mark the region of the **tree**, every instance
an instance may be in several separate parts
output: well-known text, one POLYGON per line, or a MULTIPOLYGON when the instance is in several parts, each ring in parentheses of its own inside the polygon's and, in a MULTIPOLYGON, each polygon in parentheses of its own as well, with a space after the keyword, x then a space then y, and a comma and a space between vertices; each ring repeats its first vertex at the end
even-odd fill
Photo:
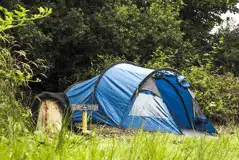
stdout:
POLYGON ((220 68, 220 73, 223 74, 229 72, 234 73, 234 75, 238 76, 239 74, 239 30, 239 26, 237 26, 232 30, 230 29, 230 25, 228 25, 224 28, 221 28, 217 34, 215 35, 215 39, 214 48, 212 52, 212 54, 214 57, 215 64, 217 68, 220 68))
MULTIPOLYGON (((48 71, 44 73, 48 78, 44 78, 41 74, 36 74, 36 77, 41 77, 44 81, 38 86, 34 84, 32 88, 38 90, 61 91, 65 89, 73 82, 89 78, 93 75, 92 68, 96 69, 98 74, 97 64, 105 62, 97 55, 108 57, 116 57, 116 59, 124 59, 137 62, 141 64, 146 64, 152 59, 159 59, 160 55, 156 58, 154 52, 163 53, 168 59, 171 66, 178 69, 193 66, 199 66, 205 64, 204 57, 209 53, 211 54, 213 49, 212 36, 208 33, 216 23, 220 22, 220 14, 228 10, 233 10, 237 1, 225 1, 227 0, 217 1, 213 0, 201 1, 178 0, 176 1, 154 0, 143 1, 129 0, 109 0, 105 1, 101 0, 77 1, 78 0, 52 1, 54 0, 41 2, 25 0, 21 2, 26 6, 31 7, 34 11, 38 5, 44 5, 53 8, 53 12, 52 16, 36 22, 18 30, 15 34, 18 40, 23 42, 21 46, 25 49, 29 50, 33 53, 31 59, 33 60, 39 57, 47 61, 48 71), (28 44, 32 44, 30 48, 28 44)), ((39 69, 39 73, 43 72, 39 69)), ((99 68, 103 68, 104 65, 99 68)))
MULTIPOLYGON (((152 53, 159 47, 167 54, 175 53, 182 41, 182 33, 180 29, 179 11, 180 5, 173 3, 164 4, 161 0, 150 1, 147 8, 143 9, 138 7, 136 4, 129 0, 121 1, 117 0, 101 1, 78 1, 72 0, 70 1, 52 1, 43 4, 53 9, 53 15, 47 18, 36 22, 18 30, 15 34, 22 43, 24 47, 33 53, 32 59, 39 57, 46 60, 49 68, 48 72, 45 73, 48 78, 44 79, 40 86, 35 85, 31 86, 41 90, 56 91, 62 91, 75 81, 90 78, 93 72, 89 72, 92 66, 95 67, 101 60, 98 55, 109 57, 116 57, 132 61, 137 61, 142 64, 146 63, 151 57, 152 53), (33 47, 28 47, 28 42, 33 47)), ((32 2, 35 6, 39 5, 35 2, 32 2)), ((31 3, 25 3, 26 7, 31 3)))
POLYGON ((195 45, 204 49, 208 47, 207 44, 207 40, 211 40, 211 36, 209 33, 215 25, 221 23, 222 20, 220 16, 223 13, 230 11, 237 12, 236 8, 237 0, 229 0, 231 1, 225 0, 206 0, 202 1, 194 0, 183 0, 184 6, 180 11, 180 16, 182 20, 181 28, 182 30, 185 34, 184 39, 188 39, 191 41, 195 41, 195 45))

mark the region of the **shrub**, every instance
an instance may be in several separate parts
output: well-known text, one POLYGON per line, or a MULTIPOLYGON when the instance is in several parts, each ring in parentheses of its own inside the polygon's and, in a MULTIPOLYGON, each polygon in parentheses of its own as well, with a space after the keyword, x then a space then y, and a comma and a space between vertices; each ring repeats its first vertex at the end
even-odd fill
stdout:
POLYGON ((218 74, 218 71, 212 62, 212 57, 210 57, 210 54, 205 54, 201 60, 200 58, 200 67, 190 65, 189 67, 177 68, 174 67, 176 62, 174 58, 176 54, 172 52, 170 55, 166 55, 159 47, 154 53, 152 59, 145 66, 145 67, 157 69, 166 67, 173 68, 179 71, 186 76, 188 80, 193 84, 191 88, 194 92, 197 98, 197 100, 201 106, 205 114, 212 120, 216 122, 224 124, 230 122, 235 122, 239 120, 238 114, 239 112, 239 78, 234 76, 230 73, 225 73, 221 75, 218 74))
POLYGON ((217 122, 222 123, 234 122, 238 121, 239 105, 239 78, 232 75, 234 74, 229 73, 222 75, 215 74, 209 71, 206 66, 198 67, 193 66, 187 71, 182 72, 187 76, 188 80, 192 82, 192 89, 194 92, 200 105, 201 105, 204 112, 208 117, 217 122))
POLYGON ((36 19, 42 18, 47 16, 51 13, 51 9, 39 7, 39 14, 28 14, 29 10, 27 10, 23 7, 19 5, 19 10, 8 11, 5 7, 0 6, 0 12, 4 15, 0 17, 0 107, 0 118, 1 116, 0 124, 1 128, 0 132, 4 135, 10 136, 14 134, 16 130, 23 131, 19 128, 24 125, 24 121, 20 121, 26 118, 29 114, 28 110, 23 110, 22 104, 17 97, 17 95, 21 95, 20 87, 25 86, 31 79, 33 75, 33 67, 38 67, 41 63, 30 61, 28 60, 26 51, 18 50, 18 44, 14 41, 14 37, 6 33, 10 29, 17 27, 22 26, 26 24, 26 22, 31 22, 36 19))

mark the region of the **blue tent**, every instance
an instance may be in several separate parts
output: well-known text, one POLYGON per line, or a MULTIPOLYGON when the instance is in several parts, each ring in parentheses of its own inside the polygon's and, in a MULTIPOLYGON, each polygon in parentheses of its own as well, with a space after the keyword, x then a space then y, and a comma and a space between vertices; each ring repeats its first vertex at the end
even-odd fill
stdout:
MULTIPOLYGON (((184 129, 196 130, 201 132, 216 133, 216 131, 212 125, 201 112, 199 105, 197 103, 193 94, 189 88, 189 84, 177 71, 167 68, 155 70, 139 67, 129 62, 122 62, 111 65, 100 74, 89 80, 73 84, 65 92, 71 104, 99 104, 99 110, 91 113, 93 122, 106 124, 112 126, 116 126, 124 128, 142 128, 149 131, 157 131, 168 132, 178 134, 182 134, 184 129)), ((73 112, 73 121, 81 121, 82 115, 80 111, 73 112)))

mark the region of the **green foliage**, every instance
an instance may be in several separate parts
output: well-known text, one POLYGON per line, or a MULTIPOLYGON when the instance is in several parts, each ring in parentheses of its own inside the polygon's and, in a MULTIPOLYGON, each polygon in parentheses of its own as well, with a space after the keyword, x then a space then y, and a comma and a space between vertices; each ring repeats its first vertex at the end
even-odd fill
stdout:
MULTIPOLYGON (((238 108, 235 101, 220 92, 219 86, 213 88, 212 81, 222 81, 226 78, 225 84, 236 81, 234 77, 226 73, 230 72, 238 77, 238 30, 231 31, 226 29, 215 35, 209 33, 215 24, 221 21, 220 14, 228 10, 236 12, 235 6, 236 0, 229 1, 225 0, 218 1, 212 0, 208 1, 182 0, 176 1, 154 0, 141 1, 131 0, 115 0, 79 1, 75 0, 63 1, 34 1, 22 0, 21 5, 29 8, 31 7, 34 12, 39 11, 43 13, 45 8, 39 8, 39 4, 52 8, 53 12, 49 17, 32 22, 26 23, 23 27, 16 29, 10 31, 21 45, 11 49, 16 50, 28 50, 31 55, 20 56, 21 61, 27 62, 32 70, 26 69, 30 74, 11 73, 20 77, 25 84, 26 79, 34 76, 42 79, 42 82, 37 84, 30 84, 34 92, 38 92, 43 90, 52 91, 62 91, 69 87, 72 83, 90 78, 103 71, 106 66, 121 60, 133 61, 150 68, 172 67, 180 71, 185 71, 185 74, 189 76, 193 83, 208 83, 209 87, 201 91, 200 85, 195 87, 198 97, 205 98, 199 102, 205 108, 210 105, 212 101, 216 103, 216 108, 220 105, 220 113, 223 113, 221 117, 226 113, 233 114, 230 107, 234 108, 238 108), (48 68, 47 73, 45 70, 28 63, 29 61, 34 62, 38 59, 44 59, 48 68), (198 72, 208 78, 201 82, 199 77, 190 77, 191 72, 198 72), (44 70, 46 76, 41 75, 44 70), (218 96, 209 96, 214 94, 218 96), (203 92, 209 93, 204 95, 203 92), (28 57, 26 61, 24 57, 28 57)), ((31 12, 21 8, 19 12, 12 11, 15 16, 27 14, 31 12)), ((4 1, 7 6, 14 10, 16 0, 4 1)), ((211 117, 218 117, 212 113, 212 108, 204 111, 211 117)), ((230 88, 222 88, 226 93, 233 92, 230 88)), ((25 70, 20 64, 19 72, 25 70)), ((33 18, 37 16, 30 16, 24 20, 33 18)), ((223 85, 219 82, 217 85, 223 85)), ((22 25, 20 20, 18 23, 22 25)))
POLYGON ((51 12, 51 9, 45 8, 39 8, 39 14, 30 15, 27 10, 23 7, 19 5, 20 10, 9 11, 1 6, 0 5, 0 10, 5 15, 2 17, 0 17, 0 75, 0 114, 1 118, 0 123, 1 129, 0 133, 4 135, 5 134, 11 136, 14 134, 17 129, 20 133, 19 126, 24 126, 24 122, 20 120, 27 118, 29 115, 29 110, 23 110, 21 102, 17 99, 17 95, 22 95, 18 87, 26 86, 29 81, 31 81, 33 74, 34 76, 33 70, 34 66, 36 68, 43 64, 41 60, 34 62, 27 58, 27 54, 24 50, 19 50, 16 41, 14 41, 14 37, 6 33, 10 29, 25 25, 27 22, 31 22, 34 20, 48 16, 51 12))
POLYGON ((209 66, 203 66, 199 67, 191 66, 188 70, 183 72, 187 77, 188 80, 192 82, 192 90, 194 91, 197 100, 202 107, 205 114, 211 119, 220 123, 226 124, 232 122, 238 122, 239 102, 239 78, 235 77, 230 73, 223 75, 218 75, 210 71, 211 67, 209 66))
POLYGON ((101 32, 100 36, 104 40, 102 46, 112 46, 113 51, 107 50, 108 54, 113 54, 124 55, 128 59, 134 59, 136 55, 140 56, 140 61, 144 63, 150 58, 150 53, 156 50, 156 48, 160 46, 165 51, 171 47, 176 47, 181 40, 182 34, 179 27, 181 21, 177 19, 178 13, 178 9, 172 4, 167 4, 167 6, 163 6, 162 1, 151 1, 147 7, 144 11, 136 5, 129 1, 126 4, 122 3, 113 4, 109 4, 105 7, 103 7, 101 13, 97 13, 96 22, 98 22, 98 27, 106 32, 101 32))
POLYGON ((171 64, 173 63, 172 59, 173 60, 175 56, 175 53, 170 52, 172 53, 170 55, 166 55, 161 49, 162 48, 158 48, 154 53, 152 56, 152 59, 149 61, 148 62, 145 66, 147 68, 155 68, 153 69, 162 68, 169 68, 171 67, 170 63, 171 64))
POLYGON ((27 22, 31 21, 48 16, 52 11, 51 9, 39 7, 38 9, 39 13, 37 14, 32 14, 30 18, 28 12, 30 11, 28 10, 27 10, 23 7, 20 5, 18 5, 19 9, 20 10, 14 10, 11 12, 10 12, 5 8, 1 6, 0 5, 0 10, 3 14, 4 15, 3 19, 1 16, 0 21, 0 32, 2 32, 9 29, 14 28, 21 26, 22 26, 27 22))
POLYGON ((215 41, 218 43, 214 43, 213 48, 214 48, 212 54, 215 58, 215 65, 221 70, 218 70, 222 73, 230 72, 236 75, 237 77, 239 74, 239 47, 238 49, 239 43, 239 26, 235 27, 232 31, 230 28, 232 27, 228 24, 228 26, 224 28, 221 28, 215 37, 215 41))
POLYGON ((99 74, 105 69, 111 65, 118 62, 126 61, 126 58, 124 56, 120 57, 109 55, 98 54, 97 56, 98 58, 96 60, 92 61, 92 63, 90 69, 90 75, 95 75, 99 74))
POLYGON ((192 84, 192 88, 197 98, 197 100, 205 113, 212 121, 224 124, 229 123, 234 123, 238 121, 239 103, 239 78, 230 73, 226 73, 222 75, 218 75, 217 73, 220 72, 220 68, 216 70, 213 62, 214 58, 209 54, 204 54, 201 58, 197 60, 200 67, 195 66, 191 66, 185 67, 185 65, 181 68, 175 67, 174 60, 176 54, 172 53, 170 56, 166 56, 159 48, 154 54, 152 60, 147 63, 145 67, 157 69, 166 67, 167 68, 173 68, 182 72, 192 84))
MULTIPOLYGON (((126 61, 126 59, 123 55, 122 57, 110 55, 102 54, 98 54, 96 59, 92 60, 91 64, 89 66, 86 71, 83 69, 79 69, 74 71, 76 72, 73 74, 74 80, 76 79, 75 83, 83 79, 88 78, 92 78, 92 75, 97 75, 101 74, 104 70, 105 69, 111 65, 118 62, 126 61)), ((70 79, 64 79, 60 80, 60 82, 65 83, 65 82, 70 79)))
POLYGON ((180 12, 180 16, 182 20, 182 24, 181 25, 182 30, 185 34, 184 38, 189 40, 193 43, 194 47, 195 47, 199 48, 202 52, 210 45, 208 42, 213 36, 209 33, 215 25, 220 23, 222 20, 220 16, 221 14, 226 12, 227 11, 238 12, 236 8, 237 0, 206 0, 202 1, 194 0, 183 0, 184 5, 180 12))
POLYGON ((46 73, 48 79, 43 80, 44 91, 62 91, 74 82, 88 78, 99 73, 109 65, 115 62, 128 60, 145 65, 150 68, 171 67, 181 71, 192 83, 192 88, 196 95, 200 104, 208 117, 216 121, 224 123, 237 121, 239 109, 239 79, 228 72, 238 75, 238 29, 221 31, 212 42, 212 35, 208 34, 216 22, 220 22, 219 14, 228 10, 235 10, 236 0, 230 1, 226 0, 218 1, 212 0, 200 1, 190 0, 176 1, 154 0, 147 1, 125 0, 111 0, 81 1, 75 0, 63 1, 35 1, 23 0, 20 6, 15 10, 17 0, 3 0, 12 11, 0 6, 0 124, 0 159, 164 159, 237 159, 239 150, 238 146, 239 138, 238 130, 233 132, 234 135, 223 134, 216 138, 192 138, 159 133, 155 134, 139 132, 135 137, 105 138, 97 136, 90 138, 63 132, 53 137, 48 137, 39 132, 31 133, 24 127, 29 124, 30 111, 21 103, 22 88, 32 81, 36 81, 33 76, 40 77, 40 73, 45 70, 43 58, 49 69, 46 73), (47 6, 47 8, 39 7, 39 4, 47 6), (52 11, 49 7, 53 9, 53 14, 47 17, 52 11), (220 43, 216 42, 221 39, 220 43))
POLYGON ((137 159, 141 159, 156 160, 161 159, 178 160, 187 159, 191 160, 200 159, 206 159, 215 160, 219 159, 223 160, 234 159, 238 159, 239 147, 238 145, 239 141, 239 137, 238 129, 234 129, 234 134, 223 133, 217 137, 208 137, 204 136, 198 137, 191 137, 181 136, 159 133, 153 133, 139 132, 133 136, 125 136, 108 138, 99 136, 95 136, 88 138, 84 136, 76 135, 69 133, 65 133, 61 139, 57 136, 49 137, 40 132, 36 132, 33 134, 26 133, 25 136, 19 136, 14 139, 7 139, 0 135, 0 159, 22 159, 26 160, 31 159, 40 159, 44 160, 53 159, 87 159, 91 160, 100 159, 118 159, 122 160, 137 159), (59 142, 62 144, 59 146, 59 142))
MULTIPOLYGON (((215 36, 209 32, 214 28, 214 26, 222 22, 220 15, 228 11, 234 12, 235 13, 239 11, 236 6, 237 2, 236 0, 206 0, 202 1, 194 0, 183 0, 184 4, 180 11, 181 27, 181 31, 184 33, 183 38, 184 42, 181 49, 182 54, 177 55, 182 58, 179 62, 183 62, 184 66, 176 66, 177 68, 179 67, 183 69, 191 66, 192 64, 197 66, 201 65, 201 60, 204 56, 204 55, 213 50, 215 43, 218 43, 218 39, 215 40, 215 36)), ((226 66, 228 65, 221 60, 222 54, 217 52, 213 55, 219 59, 215 63, 223 64, 220 66, 226 66)), ((230 70, 226 70, 226 72, 228 71, 230 70)))
MULTIPOLYGON (((146 7, 140 7, 132 1, 121 1, 115 0, 91 2, 83 2, 79 3, 73 0, 68 2, 54 2, 42 3, 54 10, 52 16, 20 29, 15 33, 20 41, 23 42, 24 49, 30 50, 33 54, 32 60, 39 58, 45 59, 50 70, 46 73, 48 79, 43 78, 43 85, 46 91, 56 91, 63 90, 78 79, 80 73, 80 81, 94 75, 84 74, 82 73, 95 73, 88 70, 91 70, 91 63, 98 61, 98 54, 114 57, 124 57, 124 59, 131 61, 137 61, 142 64, 146 63, 151 57, 151 53, 155 51, 159 47, 167 54, 175 50, 179 47, 182 40, 182 33, 180 30, 180 21, 179 17, 180 3, 165 3, 160 0, 156 0, 148 2, 142 2, 146 7), (28 42, 33 47, 28 47, 28 42)), ((36 5, 38 3, 31 2, 36 5)))
POLYGON ((23 7, 19 5, 20 10, 15 10, 11 12, 10 13, 7 9, 0 6, 0 11, 2 11, 4 15, 4 17, 0 19, 0 42, 1 40, 0 51, 1 54, 0 59, 0 74, 1 80, 6 81, 6 80, 15 83, 19 86, 26 82, 30 80, 33 74, 32 70, 31 65, 33 65, 37 68, 37 62, 35 62, 28 60, 26 52, 22 50, 16 50, 17 46, 16 42, 14 42, 14 37, 4 33, 6 30, 17 27, 22 26, 27 22, 32 21, 36 19, 42 18, 47 16, 51 13, 51 9, 44 8, 40 7, 39 10, 39 14, 33 14, 30 18, 28 14, 27 15, 28 10, 27 10, 23 7))
MULTIPOLYGON (((45 90, 52 91, 61 90, 61 91, 68 87, 69 84, 72 84, 75 79, 76 78, 71 76, 76 73, 77 70, 81 70, 85 67, 89 68, 85 64, 89 63, 89 57, 91 56, 88 51, 84 47, 89 45, 85 43, 86 35, 89 29, 85 22, 84 14, 81 9, 77 8, 68 8, 63 5, 57 5, 49 2, 48 6, 52 8, 54 12, 53 12, 52 16, 40 20, 35 23, 19 29, 16 34, 20 42, 25 42, 21 45, 32 53, 31 59, 34 60, 38 58, 44 59, 48 67, 48 72, 45 72, 47 78, 38 73, 44 72, 41 70, 37 70, 36 75, 42 79, 44 86, 45 90), (25 45, 29 43, 32 46, 25 45)), ((91 46, 91 51, 93 48, 91 46)))

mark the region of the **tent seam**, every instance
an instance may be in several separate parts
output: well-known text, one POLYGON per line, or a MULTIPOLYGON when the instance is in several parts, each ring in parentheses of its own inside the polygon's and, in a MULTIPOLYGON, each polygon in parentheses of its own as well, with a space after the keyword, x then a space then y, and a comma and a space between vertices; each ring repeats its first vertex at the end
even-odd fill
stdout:
POLYGON ((127 64, 131 64, 137 66, 139 66, 133 62, 127 61, 123 61, 121 62, 117 62, 109 66, 103 70, 98 78, 95 83, 93 88, 92 95, 92 105, 95 101, 95 97, 94 99, 95 95, 95 91, 100 81, 106 72, 115 66, 119 64, 123 64, 123 63, 127 64))

